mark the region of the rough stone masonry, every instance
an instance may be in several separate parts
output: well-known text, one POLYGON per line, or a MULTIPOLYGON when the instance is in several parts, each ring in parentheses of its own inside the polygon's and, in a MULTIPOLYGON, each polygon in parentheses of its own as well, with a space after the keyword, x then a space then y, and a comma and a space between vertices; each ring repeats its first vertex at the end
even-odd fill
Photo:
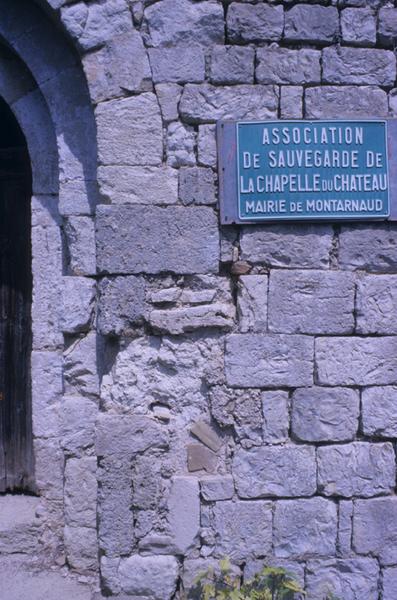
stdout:
MULTIPOLYGON (((245 578, 265 563, 288 567, 307 590, 307 600, 322 600, 330 590, 342 600, 397 600, 397 508, 396 485, 397 396, 397 226, 393 224, 278 224, 237 227, 219 226, 215 124, 218 119, 292 119, 397 117, 396 55, 397 3, 385 0, 93 0, 42 0, 40 10, 21 3, 18 16, 26 36, 9 35, 17 49, 29 48, 34 64, 39 46, 29 46, 36 18, 53 21, 39 29, 49 67, 38 87, 51 98, 57 36, 64 36, 78 52, 78 64, 86 78, 96 125, 98 196, 90 203, 82 178, 62 175, 75 154, 67 155, 70 132, 55 123, 59 155, 68 157, 60 171, 60 239, 50 223, 51 209, 36 208, 34 228, 47 251, 35 256, 35 284, 46 300, 34 314, 36 338, 32 360, 42 389, 33 410, 39 503, 34 520, 0 527, 0 566, 11 552, 25 564, 57 565, 87 585, 87 598, 170 600, 188 589, 197 574, 227 555, 245 578), (56 296, 54 280, 61 287, 63 300, 56 296), (62 375, 62 385, 54 383, 54 372, 62 375)), ((63 64, 63 87, 73 90, 74 81, 63 64)), ((79 131, 83 121, 77 109, 72 126, 79 131)), ((9 19, 2 27, 14 31, 16 20, 9 19)), ((65 102, 61 112, 69 119, 70 108, 65 102)), ((95 133, 87 138, 95 149, 95 133)))

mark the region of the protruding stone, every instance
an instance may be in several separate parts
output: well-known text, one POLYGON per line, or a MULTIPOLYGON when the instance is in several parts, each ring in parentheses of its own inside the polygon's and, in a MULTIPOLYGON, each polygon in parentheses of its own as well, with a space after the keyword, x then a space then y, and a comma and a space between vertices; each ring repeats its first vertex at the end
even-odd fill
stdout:
POLYGON ((321 80, 320 58, 321 54, 318 50, 281 48, 275 45, 257 49, 257 55, 258 63, 256 69, 256 76, 258 83, 267 84, 302 84, 319 83, 321 80))
POLYGON ((367 118, 369 113, 375 117, 386 117, 388 114, 388 108, 387 95, 385 91, 375 86, 322 86, 309 88, 305 92, 305 114, 306 118, 322 119, 327 118, 345 118, 349 117, 356 118, 367 118))
POLYGON ((203 443, 212 450, 216 452, 221 448, 222 444, 222 440, 214 430, 213 428, 203 421, 197 421, 191 428, 191 433, 196 437, 203 443))
POLYGON ((322 56, 323 70, 323 79, 326 83, 337 84, 372 84, 382 86, 392 86, 396 78, 396 59, 394 55, 391 51, 378 49, 367 49, 343 47, 331 47, 323 50, 322 56))
POLYGON ((93 314, 96 287, 95 282, 91 279, 80 277, 63 277, 63 308, 61 322, 62 330, 67 333, 77 333, 88 330, 90 326, 93 314))

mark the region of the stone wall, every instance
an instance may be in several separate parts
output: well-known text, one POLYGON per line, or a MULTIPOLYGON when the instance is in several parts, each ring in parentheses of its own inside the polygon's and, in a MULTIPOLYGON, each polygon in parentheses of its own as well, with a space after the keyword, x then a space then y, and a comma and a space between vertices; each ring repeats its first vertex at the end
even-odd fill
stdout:
MULTIPOLYGON (((61 427, 53 441, 63 486, 53 492, 51 471, 37 476, 42 495, 64 501, 64 538, 56 559, 87 580, 99 573, 101 594, 122 598, 143 597, 167 600, 190 585, 195 575, 227 554, 243 575, 248 576, 264 562, 288 567, 307 588, 308 600, 320 600, 329 589, 343 600, 395 600, 397 593, 397 518, 395 442, 397 435, 397 227, 392 224, 314 224, 219 227, 215 122, 222 118, 239 119, 392 117, 397 114, 396 63, 397 7, 383 0, 352 0, 312 3, 286 0, 273 2, 200 0, 103 0, 94 2, 42 0, 80 52, 97 126, 99 202, 94 216, 85 187, 61 185, 62 230, 64 242, 63 305, 59 307, 59 329, 63 334, 63 398, 56 413, 61 427)), ((67 144, 59 131, 58 145, 67 144)))

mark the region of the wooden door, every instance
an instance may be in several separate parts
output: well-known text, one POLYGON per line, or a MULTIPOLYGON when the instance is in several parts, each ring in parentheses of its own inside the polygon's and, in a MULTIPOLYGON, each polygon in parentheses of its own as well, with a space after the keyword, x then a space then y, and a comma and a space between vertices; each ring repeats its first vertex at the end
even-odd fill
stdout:
POLYGON ((0 492, 11 491, 34 491, 33 468, 30 365, 31 345, 31 300, 32 296, 30 195, 31 189, 28 158, 24 149, 0 149, 0 492))

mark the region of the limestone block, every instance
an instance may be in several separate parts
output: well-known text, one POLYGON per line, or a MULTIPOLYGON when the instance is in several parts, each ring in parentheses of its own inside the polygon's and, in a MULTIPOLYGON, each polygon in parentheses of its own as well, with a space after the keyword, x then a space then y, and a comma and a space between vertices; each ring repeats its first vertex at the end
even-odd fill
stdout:
POLYGON ((79 572, 95 571, 97 568, 98 557, 97 538, 97 533, 95 528, 72 526, 65 526, 64 533, 64 542, 68 564, 74 569, 79 572))
POLYGON ((101 166, 98 170, 98 179, 101 196, 108 202, 112 204, 167 205, 176 203, 178 199, 178 173, 175 169, 167 167, 101 166))
POLYGON ((162 0, 161 2, 147 7, 144 12, 144 16, 148 29, 148 44, 155 47, 172 45, 180 43, 190 44, 197 43, 206 47, 218 43, 222 44, 224 40, 224 19, 222 7, 216 2, 192 3, 187 0, 162 0))
POLYGON ((184 89, 179 106, 180 115, 189 123, 203 123, 214 122, 220 119, 266 119, 277 117, 278 97, 278 91, 274 86, 248 85, 238 85, 230 87, 216 87, 209 84, 187 84, 184 89))
POLYGON ((256 332, 267 331, 267 311, 268 275, 245 275, 238 278, 238 303, 237 308, 239 319, 239 329, 241 333, 246 333, 251 331, 256 332))
POLYGON ((274 516, 274 555, 283 558, 296 557, 302 559, 308 556, 321 556, 334 555, 336 548, 337 520, 337 511, 336 506, 333 502, 319 497, 309 499, 285 500, 277 501, 274 516))
POLYGON ((39 438, 35 438, 34 443, 35 471, 35 480, 37 487, 39 493, 49 499, 63 502, 64 496, 63 481, 64 457, 57 441, 39 438))
POLYGON ((338 536, 337 541, 338 557, 347 557, 351 555, 352 551, 351 545, 352 537, 352 528, 353 506, 353 502, 349 500, 340 500, 339 503, 338 536))
POLYGON ((384 7, 379 10, 378 21, 378 35, 380 43, 385 45, 394 47, 395 41, 397 34, 397 9, 390 7, 384 7))
POLYGON ((233 462, 233 471, 237 492, 240 498, 256 498, 273 496, 280 497, 286 497, 309 496, 314 494, 316 490, 316 464, 314 448, 309 446, 264 446, 247 450, 241 449, 236 452, 233 462))
POLYGON ((145 597, 151 600, 170 600, 174 594, 176 587, 179 570, 177 559, 173 556, 144 556, 134 555, 127 558, 122 558, 120 562, 119 573, 121 587, 123 591, 132 596, 137 597, 145 597))
POLYGON ((317 370, 318 384, 323 385, 384 385, 397 383, 397 357, 395 352, 396 342, 395 337, 361 338, 324 337, 315 339, 315 361, 317 370))
POLYGON ((232 476, 228 475, 223 476, 213 475, 200 478, 200 492, 203 499, 210 502, 222 500, 230 500, 234 494, 234 482, 232 476))
POLYGON ((307 593, 307 600, 317 600, 331 593, 344 600, 355 600, 359 598, 371 600, 376 600, 378 597, 378 586, 379 568, 376 560, 369 558, 356 558, 344 560, 332 559, 325 561, 308 561, 306 580, 307 584, 305 590, 307 593))
POLYGON ((272 502, 256 501, 234 502, 230 500, 217 502, 214 507, 212 519, 212 526, 215 533, 215 545, 214 556, 219 558, 227 556, 232 560, 244 560, 250 556, 263 556, 271 552, 272 542, 272 502))
POLYGON ((98 317, 98 331, 105 335, 130 335, 138 325, 142 323, 143 317, 145 313, 145 293, 146 285, 143 278, 134 276, 124 276, 126 277, 106 278, 102 279, 99 286, 98 317))
POLYGON ((233 425, 237 439, 248 439, 262 442, 262 423, 261 396, 259 390, 251 389, 247 390, 237 389, 231 389, 225 386, 216 386, 210 389, 210 399, 211 413, 221 427, 233 425))
POLYGON ((397 596, 397 567, 391 567, 383 570, 383 600, 394 600, 397 596))
POLYGON ((210 167, 216 168, 217 160, 216 129, 215 125, 200 125, 198 128, 197 149, 198 153, 198 163, 210 167))
POLYGON ((167 431, 155 421, 147 417, 141 416, 120 415, 100 413, 97 420, 96 439, 96 451, 99 456, 121 455, 132 456, 137 453, 142 452, 152 447, 163 448, 167 446, 168 440, 167 431))
POLYGON ((210 79, 212 83, 224 85, 242 83, 254 83, 254 66, 255 52, 254 48, 238 46, 215 46, 211 53, 210 74, 210 79))
POLYGON ((353 515, 353 549, 359 554, 370 554, 379 558, 381 565, 386 565, 395 564, 397 560, 397 504, 395 496, 387 498, 378 498, 363 500, 356 500, 353 515))
POLYGON ((110 165, 137 165, 148 166, 161 164, 163 153, 162 126, 159 106, 155 95, 151 93, 146 93, 119 100, 112 100, 98 105, 96 112, 98 147, 99 160, 101 164, 110 165))
POLYGON ((60 214, 65 216, 74 215, 88 215, 93 214, 95 207, 98 202, 98 186, 96 181, 88 181, 80 179, 75 180, 61 181, 59 187, 59 210, 60 214))
POLYGON ((376 19, 374 14, 370 7, 365 7, 363 8, 346 8, 341 11, 341 25, 342 39, 346 42, 356 45, 365 46, 374 45, 376 42, 376 19))
POLYGON ((331 441, 348 441, 353 440, 357 432, 360 409, 360 400, 358 391, 346 388, 313 387, 294 390, 292 397, 292 434, 300 440, 312 442, 331 441))
POLYGON ((89 85, 91 99, 95 103, 124 95, 125 91, 132 92, 152 91, 151 72, 148 58, 140 33, 133 30, 125 34, 115 37, 102 48, 94 52, 90 52, 83 57, 83 66, 89 85))
POLYGON ((80 48, 86 51, 97 47, 109 41, 114 37, 123 33, 132 32, 132 20, 125 0, 112 0, 87 6, 85 2, 79 2, 71 6, 66 6, 61 9, 61 20, 70 35, 77 41, 80 48))
POLYGON ((205 63, 204 50, 196 44, 184 45, 177 44, 169 47, 149 48, 148 52, 152 73, 154 83, 171 83, 202 82, 205 78, 205 63))
POLYGON ((97 396, 99 392, 99 378, 97 366, 97 334, 93 331, 84 337, 76 339, 64 352, 64 368, 65 388, 67 393, 76 393, 80 395, 97 396))
POLYGON ((384 86, 392 86, 396 78, 396 60, 394 54, 389 50, 340 47, 324 48, 322 55, 323 73, 323 79, 326 83, 349 84, 372 84, 384 86))
POLYGON ((364 434, 369 436, 389 438, 390 437, 397 437, 397 386, 377 386, 364 389, 362 393, 362 426, 364 434))
POLYGON ((228 38, 234 42, 261 42, 275 40, 279 40, 282 35, 284 24, 284 12, 282 6, 273 6, 266 4, 250 5, 252 4, 241 4, 234 2, 228 7, 227 18, 227 28, 228 38))
POLYGON ((120 558, 111 558, 104 555, 100 557, 100 563, 101 581, 104 588, 114 594, 119 594, 121 589, 119 579, 118 569, 120 562, 120 558))
POLYGON ((299 86, 282 86, 280 89, 280 114, 281 118, 288 119, 301 119, 303 115, 303 87, 299 86))
POLYGON ((273 270, 270 275, 269 292, 268 319, 269 330, 274 332, 291 333, 352 333, 354 326, 354 316, 353 318, 355 286, 354 278, 349 274, 337 271, 293 270, 273 270))
POLYGON ((70 458, 66 461, 65 470, 65 519, 67 524, 72 526, 89 527, 96 528, 97 485, 96 472, 96 457, 86 457, 82 458, 70 458))
POLYGON ((312 118, 316 119, 349 117, 356 118, 362 117, 365 118, 370 114, 374 117, 384 117, 388 115, 388 111, 387 96, 386 92, 374 86, 364 86, 360 87, 352 86, 322 86, 307 89, 305 93, 305 106, 306 118, 312 118))
POLYGON ((131 465, 130 460, 123 457, 112 456, 100 460, 100 465, 98 473, 98 537, 100 549, 109 557, 131 554, 133 548, 135 535, 134 528, 134 515, 132 511, 132 488, 131 465))
POLYGON ((63 277, 63 305, 61 321, 62 331, 66 333, 76 333, 88 330, 92 321, 95 297, 96 287, 95 281, 91 279, 80 277, 69 277, 63 277))
POLYGON ((317 449, 318 473, 318 482, 319 488, 324 495, 329 496, 337 495, 347 497, 357 496, 366 497, 390 493, 394 488, 396 476, 395 461, 395 454, 391 443, 380 443, 376 444, 368 443, 354 442, 349 444, 321 447, 317 449))
POLYGON ((263 442, 272 444, 286 441, 288 439, 289 425, 289 399, 288 392, 280 390, 266 391, 262 393, 263 429, 263 442))
POLYGON ((59 321, 62 303, 62 257, 61 230, 56 226, 49 227, 32 227, 32 270, 34 275, 33 290, 32 319, 33 349, 39 349, 51 347, 59 347, 62 343, 59 321), (48 285, 49 276, 52 284, 48 285))
POLYGON ((339 21, 337 8, 332 6, 325 7, 319 5, 299 4, 286 11, 284 36, 287 41, 302 41, 324 43, 331 43, 335 38, 339 29, 339 21))
POLYGON ((83 397, 75 396, 63 397, 61 412, 61 445, 67 452, 75 455, 79 455, 86 449, 94 445, 94 436, 95 424, 98 408, 96 404, 91 400, 83 397))
POLYGON ((265 225, 243 228, 241 238, 241 259, 255 263, 263 263, 269 266, 294 268, 327 268, 329 264, 329 255, 332 244, 332 230, 330 226, 317 224, 316 226, 310 225, 273 225, 269 226, 265 225))
POLYGON ((321 73, 320 62, 321 52, 316 50, 308 49, 302 49, 298 50, 278 47, 274 44, 267 47, 257 49, 257 59, 256 76, 258 83, 267 84, 290 84, 319 83, 321 80, 321 73))
POLYGON ((217 272, 219 256, 219 235, 216 215, 212 209, 205 207, 169 207, 165 208, 149 207, 143 212, 137 207, 119 207, 99 206, 97 213, 97 258, 99 272, 134 273, 159 273, 163 271, 171 271, 179 273, 200 273, 217 272))
POLYGON ((168 499, 168 512, 167 519, 169 532, 177 553, 184 555, 197 545, 197 537, 199 533, 200 525, 200 509, 199 486, 198 480, 193 477, 187 477, 179 476, 172 479, 170 493, 168 499))
POLYGON ((357 332, 365 334, 372 333, 388 334, 393 333, 397 333, 397 324, 394 316, 397 306, 397 290, 396 292, 397 279, 397 275, 379 275, 375 276, 369 275, 359 280, 357 291, 357 306, 356 310, 357 318, 357 332))
POLYGON ((229 385, 243 387, 259 387, 302 386, 311 385, 313 378, 313 342, 309 337, 299 335, 293 336, 274 334, 267 335, 253 334, 234 334, 229 336, 226 342, 226 353, 225 358, 226 380, 229 385))
POLYGON ((65 222, 64 229, 68 246, 69 269, 71 274, 76 275, 96 275, 95 241, 94 223, 92 217, 78 216, 70 216, 65 222))
POLYGON ((34 435, 47 438, 59 436, 59 407, 62 395, 62 358, 60 352, 48 351, 33 351, 31 355, 32 383, 32 422, 34 435))
POLYGON ((178 119, 178 105, 182 91, 182 87, 174 83, 160 83, 155 86, 156 93, 160 106, 162 117, 165 122, 172 121, 178 119))
POLYGON ((215 180, 214 174, 211 168, 195 167, 186 168, 188 167, 179 169, 179 197, 184 205, 188 205, 192 204, 199 205, 210 205, 216 203, 215 180))
POLYGON ((397 260, 397 231, 392 223, 388 224, 359 225, 342 227, 340 235, 339 263, 342 268, 351 269, 355 270, 360 269, 372 272, 392 272, 396 270, 397 260))
POLYGON ((166 142, 167 162, 171 167, 192 166, 196 164, 195 152, 196 134, 193 127, 187 126, 179 122, 173 122, 168 125, 166 142))

